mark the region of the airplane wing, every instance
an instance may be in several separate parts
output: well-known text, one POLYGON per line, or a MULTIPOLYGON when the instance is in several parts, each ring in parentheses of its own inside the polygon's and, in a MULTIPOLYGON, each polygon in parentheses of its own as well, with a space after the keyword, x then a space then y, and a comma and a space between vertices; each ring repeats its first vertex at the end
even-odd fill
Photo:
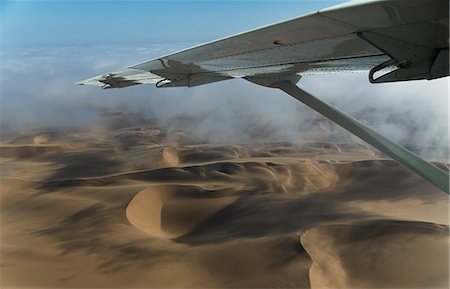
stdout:
POLYGON ((403 147, 393 142, 362 123, 329 104, 317 98, 295 85, 304 74, 311 74, 350 71, 369 71, 369 81, 375 83, 425 79, 429 80, 449 75, 449 0, 366 0, 364 1, 352 1, 300 17, 214 41, 111 72, 81 82, 78 84, 100 85, 104 88, 117 88, 146 83, 156 83, 157 87, 194 86, 234 78, 243 78, 256 84, 280 89, 341 126, 424 178, 445 192, 449 193, 449 173, 443 170, 403 147))
POLYGON ((448 0, 412 0, 366 1, 349 2, 292 19, 214 41, 101 75, 80 82, 77 84, 102 86, 104 88, 120 88, 138 84, 158 83, 159 87, 185 86, 189 87, 239 77, 258 77, 262 75, 283 74, 297 74, 301 75, 348 71, 370 71, 369 78, 371 82, 382 82, 421 79, 432 79, 448 75, 448 39, 449 23, 448 0), (381 74, 377 79, 375 74, 381 74))

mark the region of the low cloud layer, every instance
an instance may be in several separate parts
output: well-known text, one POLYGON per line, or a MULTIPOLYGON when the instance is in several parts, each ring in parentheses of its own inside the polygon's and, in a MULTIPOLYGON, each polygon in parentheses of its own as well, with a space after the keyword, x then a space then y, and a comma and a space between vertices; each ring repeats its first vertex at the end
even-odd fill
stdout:
MULTIPOLYGON (((77 81, 121 67, 189 46, 193 43, 119 44, 112 45, 49 47, 10 47, 2 50, 1 83, 1 129, 3 133, 46 127, 61 127, 72 126, 90 128, 100 126, 113 127, 150 123, 156 125, 184 127, 193 133, 213 142, 241 142, 297 140, 300 133, 318 125, 313 121, 322 118, 302 104, 280 91, 257 86, 242 80, 233 80, 192 88, 170 88, 158 89, 150 84, 122 89, 102 90, 96 87, 83 87, 73 84, 77 81)), ((373 85, 368 82, 366 73, 354 74, 336 74, 303 77, 300 84, 303 88, 317 96, 334 104, 344 111, 370 125, 386 136, 402 144, 431 152, 436 149, 441 154, 447 155, 448 140, 448 78, 431 81, 419 81, 373 85)), ((344 129, 336 129, 344 134, 344 129)))

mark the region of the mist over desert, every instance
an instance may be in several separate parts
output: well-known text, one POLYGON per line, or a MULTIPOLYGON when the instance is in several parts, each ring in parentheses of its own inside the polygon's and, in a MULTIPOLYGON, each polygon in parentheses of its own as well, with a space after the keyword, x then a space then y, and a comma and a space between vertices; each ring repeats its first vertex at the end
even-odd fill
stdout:
MULTIPOLYGON (((125 122, 129 115, 118 112, 105 114, 109 125, 87 128, 60 126, 20 131, 2 136, 1 155, 2 288, 310 288, 447 288, 449 284, 449 246, 448 195, 361 141, 339 130, 335 125, 315 114, 308 114, 310 121, 306 129, 296 133, 297 140, 276 141, 260 129, 253 130, 253 141, 239 142, 213 141, 191 129, 186 118, 170 127, 148 121, 125 122)), ((448 162, 443 158, 434 162, 448 170, 448 162)))

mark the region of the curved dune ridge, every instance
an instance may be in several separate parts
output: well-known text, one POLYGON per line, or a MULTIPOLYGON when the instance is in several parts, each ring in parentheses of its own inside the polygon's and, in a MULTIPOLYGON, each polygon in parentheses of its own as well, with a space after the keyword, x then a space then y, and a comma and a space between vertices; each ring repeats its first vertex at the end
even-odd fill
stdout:
POLYGON ((189 195, 192 196, 197 191, 201 192, 204 189, 200 187, 168 186, 156 186, 147 188, 139 192, 132 200, 126 208, 126 214, 127 218, 131 224, 140 230, 150 235, 165 238, 175 238, 188 233, 194 229, 199 223, 226 206, 233 202, 236 198, 232 196, 207 198, 200 198, 196 197, 183 196, 183 192, 189 189, 189 195))
POLYGON ((311 288, 448 288, 449 256, 449 226, 432 223, 388 220, 362 221, 352 224, 320 226, 306 231, 300 238, 300 242, 310 256, 313 262, 309 272, 311 288))
POLYGON ((153 236, 168 238, 176 238, 189 233, 200 223, 235 201, 239 197, 250 195, 302 193, 308 193, 325 189, 334 186, 339 179, 330 165, 307 160, 299 163, 279 164, 281 163, 249 162, 239 163, 233 162, 217 163, 198 167, 170 168, 164 169, 154 176, 150 173, 149 177, 155 181, 160 175, 162 181, 168 175, 173 182, 179 183, 160 186, 151 186, 137 193, 126 208, 126 215, 130 223, 137 228, 153 236), (177 180, 177 175, 182 179, 177 180))
POLYGON ((145 180, 155 182, 163 182, 193 184, 222 184, 226 182, 234 186, 241 185, 242 191, 258 190, 261 193, 293 193, 293 194, 314 192, 334 187, 340 180, 333 165, 326 162, 323 163, 310 160, 278 160, 274 159, 270 161, 254 159, 236 160, 232 160, 213 163, 199 164, 186 166, 168 167, 152 170, 133 172, 117 175, 113 177, 105 177, 105 181, 112 182, 124 179, 134 179, 145 180))
MULTIPOLYGON (((311 160, 283 163, 255 161, 249 162, 223 162, 194 166, 166 168, 145 172, 132 173, 122 177, 127 178, 160 182, 164 184, 149 186, 135 195, 126 208, 126 215, 130 223, 138 229, 150 235, 165 238, 178 238, 189 234, 199 227, 197 232, 202 239, 209 230, 214 231, 218 221, 222 222, 224 218, 214 215, 240 198, 239 206, 233 208, 233 214, 229 215, 228 229, 234 225, 240 230, 248 224, 261 225, 265 216, 259 214, 263 213, 274 214, 270 219, 291 222, 291 224, 276 224, 281 228, 295 228, 297 222, 301 226, 310 226, 320 220, 333 219, 322 212, 321 206, 331 203, 355 199, 360 205, 362 200, 373 201, 385 197, 403 198, 405 193, 399 194, 404 188, 415 187, 420 188, 421 179, 405 170, 392 161, 367 161, 337 164, 315 162, 311 160), (292 216, 302 216, 303 210, 308 219, 289 220, 289 216, 279 215, 283 211, 292 216), (393 191, 383 192, 380 184, 393 182, 393 191), (232 215, 247 214, 244 224, 232 215), (274 198, 271 207, 263 210, 270 198, 274 198), (304 207, 309 202, 314 208, 304 207), (263 196, 265 198, 247 199, 253 197, 263 196), (208 220, 214 216, 219 220, 208 220), (304 200, 295 198, 311 198, 304 200)), ((385 213, 404 218, 408 216, 405 211, 389 209, 385 213)), ((369 203, 367 208, 360 207, 373 214, 373 203, 369 203)), ((328 211, 327 214, 333 214, 345 216, 345 212, 328 211)), ((279 229, 282 231, 295 233, 293 229, 279 229)), ((222 233, 230 230, 223 228, 222 233)), ((206 238, 215 239, 212 235, 206 238)), ((262 228, 257 230, 266 231, 262 228)))

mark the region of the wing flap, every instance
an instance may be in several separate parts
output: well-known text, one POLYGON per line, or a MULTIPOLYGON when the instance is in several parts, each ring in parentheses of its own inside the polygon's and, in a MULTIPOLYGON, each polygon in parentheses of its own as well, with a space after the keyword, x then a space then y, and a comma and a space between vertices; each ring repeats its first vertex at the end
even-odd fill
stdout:
POLYGON ((100 86, 104 88, 121 88, 139 84, 151 84, 156 83, 161 80, 164 80, 161 76, 148 72, 136 69, 125 68, 108 73, 97 76, 76 83, 80 85, 85 85, 100 86))

